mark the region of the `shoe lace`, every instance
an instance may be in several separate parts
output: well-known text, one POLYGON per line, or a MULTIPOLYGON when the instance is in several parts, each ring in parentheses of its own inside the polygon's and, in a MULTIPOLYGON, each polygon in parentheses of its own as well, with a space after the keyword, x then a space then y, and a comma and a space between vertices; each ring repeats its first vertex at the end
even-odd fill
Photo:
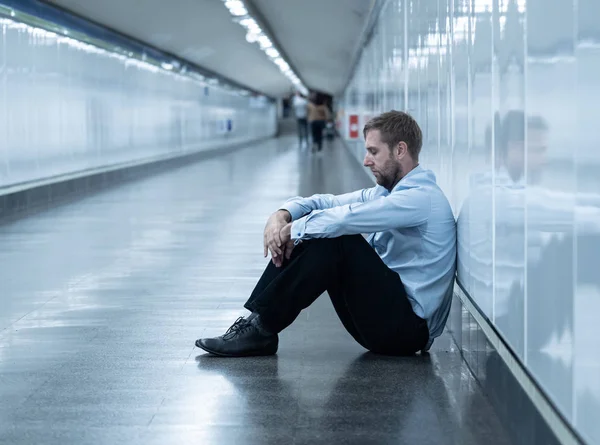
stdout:
POLYGON ((222 338, 227 340, 232 338, 246 331, 251 327, 251 323, 243 317, 239 317, 233 324, 225 333, 222 338))

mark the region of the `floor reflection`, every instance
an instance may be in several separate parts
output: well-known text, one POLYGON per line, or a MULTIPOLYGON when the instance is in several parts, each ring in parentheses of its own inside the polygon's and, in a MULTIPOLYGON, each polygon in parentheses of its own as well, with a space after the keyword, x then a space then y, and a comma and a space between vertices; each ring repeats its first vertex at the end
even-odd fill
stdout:
MULTIPOLYGON (((329 362, 324 356, 308 355, 306 359, 292 358, 295 366, 289 366, 288 359, 276 356, 249 360, 235 360, 202 355, 195 357, 201 375, 219 374, 228 380, 236 390, 239 404, 215 415, 226 417, 232 410, 241 414, 238 425, 246 439, 258 440, 262 443, 279 443, 283 440, 294 440, 300 443, 446 443, 477 444, 487 441, 493 443, 508 443, 494 423, 494 416, 479 392, 462 382, 462 396, 456 397, 456 389, 439 375, 439 362, 428 355, 405 358, 382 356, 367 352, 354 357, 339 358, 333 353, 329 362), (424 436, 424 424, 427 432, 424 436)), ((210 439, 210 443, 219 443, 223 440, 233 440, 231 432, 215 429, 210 439)))

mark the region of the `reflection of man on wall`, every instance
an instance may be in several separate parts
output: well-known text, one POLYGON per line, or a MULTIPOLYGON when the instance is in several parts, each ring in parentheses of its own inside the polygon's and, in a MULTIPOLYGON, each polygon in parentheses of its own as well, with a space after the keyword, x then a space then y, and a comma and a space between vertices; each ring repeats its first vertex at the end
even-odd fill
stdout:
POLYGON ((504 169, 505 171, 515 183, 522 183, 526 175, 528 184, 538 184, 546 162, 548 126, 541 117, 534 116, 527 119, 527 173, 525 169, 525 115, 519 111, 510 111, 505 117, 501 125, 500 132, 501 137, 497 146, 499 152, 500 170, 504 169))
POLYGON ((584 195, 549 189, 541 186, 546 160, 548 126, 541 117, 526 117, 522 111, 511 111, 495 122, 496 171, 471 178, 471 193, 463 205, 458 220, 459 279, 482 309, 495 323, 518 354, 524 354, 524 318, 526 301, 530 322, 534 314, 539 323, 528 322, 528 349, 539 349, 565 329, 571 318, 573 294, 565 291, 566 281, 562 278, 567 271, 572 269, 573 232, 576 224, 578 235, 598 230, 600 222, 600 196, 584 195), (560 250, 557 243, 572 251, 570 256, 560 250), (524 295, 527 274, 527 301, 524 295), (524 140, 527 129, 527 148, 524 140))
POLYGON ((546 162, 548 127, 544 120, 538 116, 526 117, 522 111, 509 111, 500 122, 500 127, 496 129, 496 153, 495 222, 495 287, 496 293, 495 322, 519 354, 523 354, 524 322, 524 286, 527 260, 537 257, 535 250, 540 248, 540 240, 534 240, 544 229, 537 224, 562 225, 564 231, 572 228, 567 221, 571 216, 562 212, 560 207, 554 210, 533 196, 534 190, 541 191, 537 185, 541 179, 546 162), (525 134, 527 126, 527 146, 525 146, 525 134), (526 208, 532 215, 524 215, 526 208), (527 199, 530 191, 532 199, 527 199))
MULTIPOLYGON (((562 408, 570 410, 573 403, 573 357, 575 341, 582 352, 586 345, 597 344, 596 330, 579 327, 574 336, 573 318, 580 324, 587 317, 600 311, 600 277, 597 271, 597 257, 600 250, 600 195, 579 193, 572 190, 561 190, 555 185, 569 176, 564 162, 553 177, 545 178, 547 125, 540 117, 526 117, 522 111, 512 111, 495 122, 496 174, 480 175, 472 180, 471 194, 460 213, 458 224, 458 263, 459 281, 470 283, 469 293, 494 321, 509 344, 521 358, 527 358, 528 367, 562 408), (555 189, 542 186, 550 180, 555 189), (493 200, 494 210, 489 204, 493 200)), ((487 378, 493 381, 499 366, 493 363, 486 363, 487 378)), ((587 400, 598 399, 598 394, 589 396, 587 400)))

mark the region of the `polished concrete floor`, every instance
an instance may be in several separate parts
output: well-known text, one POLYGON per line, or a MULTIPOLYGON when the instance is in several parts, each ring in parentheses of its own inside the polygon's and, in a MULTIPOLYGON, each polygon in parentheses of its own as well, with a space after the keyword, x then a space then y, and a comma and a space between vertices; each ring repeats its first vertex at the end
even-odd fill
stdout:
POLYGON ((291 138, 260 143, 227 155, 105 191, 43 213, 0 226, 0 444, 289 444, 401 444, 508 444, 505 432, 447 335, 436 342, 431 354, 406 358, 381 357, 365 352, 344 330, 324 295, 281 335, 279 355, 273 357, 242 359, 211 358, 193 346, 197 337, 219 335, 243 312, 242 305, 267 262, 262 256, 262 230, 267 217, 289 196, 323 191, 337 193, 369 185, 369 180, 339 144, 327 147, 322 158, 299 151, 291 138))

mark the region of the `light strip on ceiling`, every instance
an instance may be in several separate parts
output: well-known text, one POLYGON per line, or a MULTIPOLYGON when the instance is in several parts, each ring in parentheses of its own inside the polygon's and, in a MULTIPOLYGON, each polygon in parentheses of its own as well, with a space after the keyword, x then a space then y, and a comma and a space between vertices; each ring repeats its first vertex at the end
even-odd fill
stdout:
POLYGON ((232 16, 234 21, 241 25, 246 31, 246 40, 250 43, 257 43, 261 49, 268 57, 292 83, 296 89, 306 95, 308 91, 286 61, 275 47, 272 41, 264 32, 256 21, 250 14, 242 0, 223 0, 224 4, 232 16))

